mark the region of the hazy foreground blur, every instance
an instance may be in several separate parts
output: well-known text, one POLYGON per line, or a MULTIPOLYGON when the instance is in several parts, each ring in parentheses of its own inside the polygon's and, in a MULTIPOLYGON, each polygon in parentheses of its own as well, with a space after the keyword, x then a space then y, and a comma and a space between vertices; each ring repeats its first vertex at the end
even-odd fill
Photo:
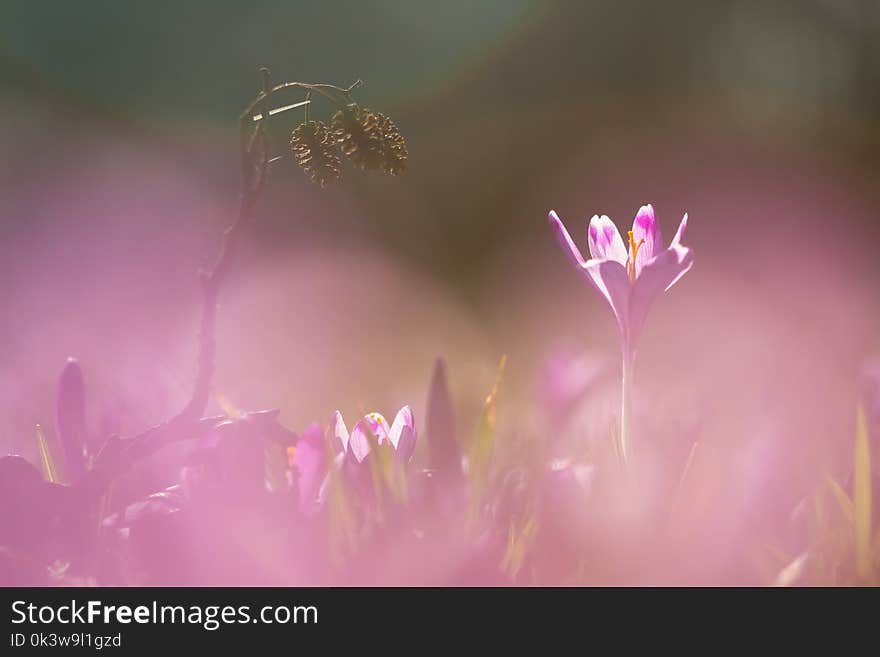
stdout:
POLYGON ((4 3, 0 16, 0 295, 0 436, 4 450, 33 456, 33 426, 51 424, 55 379, 67 356, 77 356, 85 369, 93 430, 135 432, 166 417, 186 399, 194 370, 199 294, 195 271, 216 254, 220 232, 233 216, 237 191, 237 113, 256 91, 258 65, 270 66, 275 78, 346 84, 361 76, 367 83, 358 99, 393 116, 410 143, 410 171, 394 180, 346 169, 341 185, 322 192, 289 163, 279 164, 221 301, 217 390, 242 408, 281 407, 283 422, 296 430, 338 408, 349 414, 410 404, 421 418, 432 361, 446 355, 454 398, 466 424, 490 385, 499 355, 509 354, 507 397, 502 397, 502 423, 531 422, 526 403, 545 358, 564 349, 618 357, 611 316, 565 263, 545 222, 548 209, 557 210, 584 247, 589 216, 606 212, 625 229, 642 203, 654 203, 668 241, 685 210, 690 214, 688 241, 697 254, 694 270, 652 310, 637 369, 641 403, 665 429, 700 426, 718 450, 755 455, 769 472, 782 462, 805 470, 842 468, 849 458, 857 373, 864 359, 880 351, 877 301, 880 185, 880 5, 871 1, 756 2, 382 2, 4 3))

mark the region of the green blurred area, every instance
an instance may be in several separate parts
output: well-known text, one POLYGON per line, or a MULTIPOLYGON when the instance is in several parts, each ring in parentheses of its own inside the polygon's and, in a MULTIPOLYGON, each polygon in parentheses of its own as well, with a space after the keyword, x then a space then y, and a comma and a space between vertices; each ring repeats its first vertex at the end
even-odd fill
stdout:
MULTIPOLYGON (((550 199, 535 199, 532 192, 565 171, 572 159, 616 145, 620 159, 636 157, 641 142, 647 151, 682 145, 710 159, 729 143, 754 144, 786 157, 790 145, 821 155, 838 154, 860 166, 876 167, 880 105, 878 41, 880 7, 870 0, 765 3, 752 0, 647 2, 540 2, 529 0, 327 2, 204 2, 4 2, 0 17, 3 93, 6 103, 19 99, 50 112, 50 119, 105 123, 164 146, 197 167, 210 160, 204 171, 222 181, 234 174, 234 116, 255 92, 258 66, 270 66, 275 78, 348 83, 359 77, 367 82, 358 99, 394 117, 410 141, 410 173, 399 186, 353 176, 345 184, 359 198, 368 232, 465 290, 484 262, 523 234, 537 236, 550 199), (202 143, 229 145, 227 169, 216 169, 216 152, 201 153, 202 143), (420 248, 426 238, 434 248, 420 248)), ((609 198, 609 214, 627 214, 660 192, 636 179, 639 198, 609 198)), ((603 189, 584 170, 582 194, 603 201, 603 189)))
POLYGON ((409 2, 393 1, 221 2, 194 0, 183 2, 39 2, 5 3, 1 38, 11 65, 49 87, 97 110, 115 111, 148 122, 193 122, 222 125, 228 122, 231 107, 238 107, 253 93, 257 66, 272 66, 282 78, 343 83, 358 76, 369 81, 372 96, 385 102, 415 98, 449 82, 455 71, 481 58, 533 19, 537 3, 532 0, 497 2, 409 2))

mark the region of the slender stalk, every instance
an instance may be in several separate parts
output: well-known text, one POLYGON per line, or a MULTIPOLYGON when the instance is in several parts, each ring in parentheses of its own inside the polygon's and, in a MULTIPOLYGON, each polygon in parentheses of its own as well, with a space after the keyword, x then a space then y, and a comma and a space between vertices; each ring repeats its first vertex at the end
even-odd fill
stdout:
POLYGON ((632 386, 634 358, 629 348, 624 343, 622 358, 622 375, 621 398, 620 429, 619 437, 620 443, 620 453, 625 468, 631 456, 631 436, 632 386))

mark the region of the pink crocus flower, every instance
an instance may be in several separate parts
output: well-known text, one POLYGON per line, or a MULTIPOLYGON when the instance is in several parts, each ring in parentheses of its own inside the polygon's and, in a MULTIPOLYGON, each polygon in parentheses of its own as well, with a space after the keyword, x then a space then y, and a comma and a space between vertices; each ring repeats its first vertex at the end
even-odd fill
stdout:
POLYGON ((404 406, 398 412, 391 426, 381 413, 374 412, 366 414, 354 427, 350 433, 347 428, 341 413, 337 410, 334 415, 334 433, 340 444, 343 453, 352 455, 359 464, 370 454, 370 443, 366 432, 367 428, 376 438, 379 445, 390 443, 397 455, 403 462, 407 462, 411 457, 413 453, 417 436, 412 412, 409 406, 404 406))
POLYGON ((627 458, 628 409, 630 381, 639 338, 648 312, 655 299, 670 288, 693 266, 693 252, 682 244, 688 218, 685 214, 669 247, 663 248, 660 227, 651 204, 639 208, 626 244, 610 217, 594 215, 589 223, 588 242, 591 258, 586 260, 554 210, 549 213, 549 221, 565 254, 591 286, 605 299, 614 314, 621 339, 623 362, 623 394, 620 429, 622 458, 627 458))
POLYGON ((693 265, 693 252, 681 243, 689 216, 685 214, 669 247, 663 248, 660 228, 651 205, 641 206, 636 216, 626 244, 617 228, 609 217, 594 215, 589 224, 588 241, 591 258, 586 260, 554 210, 549 213, 549 221, 564 252, 589 283, 608 303, 615 317, 625 351, 630 358, 634 357, 637 344, 647 314, 655 299, 674 285, 693 265))

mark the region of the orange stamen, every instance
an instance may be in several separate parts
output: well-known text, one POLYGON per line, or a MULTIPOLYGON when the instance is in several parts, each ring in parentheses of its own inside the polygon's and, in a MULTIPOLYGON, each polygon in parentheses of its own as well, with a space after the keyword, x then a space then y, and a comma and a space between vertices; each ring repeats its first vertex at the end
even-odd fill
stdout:
POLYGON ((635 282, 636 274, 635 264, 638 252, 641 246, 642 246, 646 240, 642 239, 637 243, 635 242, 632 229, 628 232, 630 255, 627 262, 626 267, 631 283, 635 282))

